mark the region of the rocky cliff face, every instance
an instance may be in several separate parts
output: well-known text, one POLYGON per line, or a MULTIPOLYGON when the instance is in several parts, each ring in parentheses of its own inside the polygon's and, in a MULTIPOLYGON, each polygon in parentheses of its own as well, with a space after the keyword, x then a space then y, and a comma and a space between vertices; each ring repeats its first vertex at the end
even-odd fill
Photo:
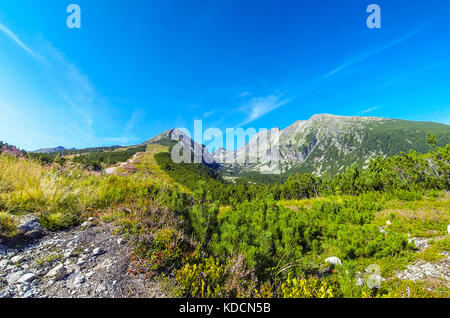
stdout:
MULTIPOLYGON (((180 154, 183 154, 182 148, 183 149, 190 152, 190 162, 194 163, 205 163, 209 165, 215 166, 216 164, 214 157, 211 155, 205 146, 198 143, 193 140, 180 130, 176 129, 171 129, 147 141, 146 143, 155 143, 164 145, 168 146, 172 146, 179 145, 180 154)), ((189 163, 186 160, 185 163, 189 163)))
POLYGON ((214 152, 213 156, 218 162, 222 160, 225 174, 239 174, 245 172, 254 171, 262 173, 301 172, 309 172, 317 175, 325 173, 336 173, 340 171, 354 163, 363 166, 367 164, 371 158, 378 156, 390 156, 412 149, 423 152, 430 150, 425 140, 428 132, 435 134, 442 146, 450 142, 450 126, 441 124, 388 119, 372 117, 348 117, 323 114, 316 115, 305 121, 298 121, 283 130, 276 128, 255 135, 247 145, 233 152, 227 151, 214 152), (235 164, 231 163, 233 157, 235 164))

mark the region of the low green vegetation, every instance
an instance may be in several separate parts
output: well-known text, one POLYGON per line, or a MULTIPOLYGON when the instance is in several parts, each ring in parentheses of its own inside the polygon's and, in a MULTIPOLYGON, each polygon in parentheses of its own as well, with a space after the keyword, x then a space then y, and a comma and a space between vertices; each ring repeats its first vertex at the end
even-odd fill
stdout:
POLYGON ((396 279, 396 273, 415 261, 439 261, 450 248, 446 229, 450 221, 450 144, 443 148, 434 147, 427 155, 411 152, 388 158, 375 158, 364 171, 354 166, 332 177, 298 174, 287 179, 284 183, 262 184, 227 183, 214 169, 205 165, 176 165, 171 162, 167 146, 151 145, 136 163, 139 171, 131 175, 103 175, 92 173, 79 166, 69 166, 67 162, 43 165, 37 159, 0 155, 0 236, 14 236, 16 224, 13 217, 31 213, 38 216, 43 226, 54 231, 78 225, 90 215, 97 214, 103 222, 115 222, 118 234, 126 236, 133 247, 132 272, 165 278, 176 297, 371 297, 449 297, 446 281, 425 281, 413 282, 396 279), (429 249, 420 252, 409 238, 417 236, 431 238, 429 249), (368 283, 378 271, 385 280, 375 287, 368 283), (343 264, 330 264, 324 260, 336 256, 343 264))
POLYGON ((27 156, 32 159, 48 164, 54 162, 63 165, 68 161, 77 164, 81 167, 93 171, 101 171, 106 166, 115 164, 121 162, 125 162, 138 152, 144 152, 146 149, 146 145, 126 148, 111 147, 97 148, 90 148, 82 150, 67 150, 62 153, 62 157, 59 152, 55 153, 46 154, 32 153, 28 153, 27 156))

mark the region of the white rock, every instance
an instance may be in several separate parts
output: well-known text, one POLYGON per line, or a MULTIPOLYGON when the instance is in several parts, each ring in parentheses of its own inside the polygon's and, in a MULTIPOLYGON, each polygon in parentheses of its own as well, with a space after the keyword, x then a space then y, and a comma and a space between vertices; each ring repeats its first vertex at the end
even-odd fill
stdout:
POLYGON ((76 274, 80 272, 81 270, 79 266, 74 264, 70 264, 70 265, 66 267, 66 272, 69 274, 74 273, 76 274))
POLYGON ((450 223, 447 228, 448 234, 450 234, 450 223))
POLYGON ((325 262, 326 262, 330 264, 337 265, 342 265, 342 262, 339 258, 335 257, 330 257, 325 260, 325 262))
POLYGON ((77 286, 79 286, 85 282, 85 278, 81 275, 80 275, 76 277, 75 277, 74 281, 74 285, 77 286))
POLYGON ((10 259, 12 263, 16 264, 22 262, 24 260, 24 256, 20 255, 16 255, 18 256, 15 256, 10 259))
POLYGON ((118 244, 121 245, 126 243, 126 240, 123 238, 119 238, 117 241, 118 244))
POLYGON ((28 274, 24 274, 18 281, 18 282, 23 284, 24 283, 33 281, 37 276, 33 273, 26 273, 28 274))
POLYGON ((90 222, 94 222, 95 218, 93 217, 89 217, 88 220, 90 222))
POLYGON ((86 276, 88 278, 92 277, 93 276, 95 272, 93 271, 91 271, 87 273, 86 276))
POLYGON ((24 273, 23 271, 19 271, 8 275, 6 278, 6 280, 10 285, 13 284, 17 283, 20 278, 24 275, 24 273))
POLYGON ((54 280, 58 280, 65 276, 66 270, 63 264, 59 264, 47 273, 46 277, 52 278, 54 280))
POLYGON ((95 225, 91 222, 87 221, 81 224, 82 229, 83 228, 89 228, 94 226, 95 225))
POLYGON ((386 222, 386 226, 387 224, 388 226, 393 224, 392 223, 390 220, 387 220, 386 222))
POLYGON ((69 251, 63 254, 64 259, 65 258, 68 258, 72 256, 72 251, 69 251))
POLYGON ((10 260, 8 259, 3 259, 1 260, 0 261, 0 267, 5 267, 10 264, 10 260))
POLYGON ((95 248, 92 252, 93 256, 97 256, 103 253, 104 251, 99 247, 97 248, 95 248))

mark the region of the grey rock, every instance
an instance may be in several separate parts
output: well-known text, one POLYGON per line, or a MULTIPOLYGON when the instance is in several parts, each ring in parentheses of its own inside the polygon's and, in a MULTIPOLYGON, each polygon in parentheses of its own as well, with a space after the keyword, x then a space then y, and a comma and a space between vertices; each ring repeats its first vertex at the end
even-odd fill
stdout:
POLYGON ((10 264, 10 260, 8 259, 3 259, 1 260, 0 261, 0 267, 5 267, 10 264))
POLYGON ((6 281, 11 285, 17 283, 19 280, 24 274, 24 272, 22 271, 18 271, 10 274, 6 277, 6 281))
POLYGON ((429 243, 428 245, 429 239, 425 238, 420 238, 414 237, 407 240, 411 243, 414 243, 415 247, 419 249, 421 252, 424 251, 429 248, 429 243))
POLYGON ((6 252, 7 248, 1 245, 0 246, 0 257, 6 256, 7 254, 6 252))
POLYGON ((99 247, 97 248, 95 248, 92 252, 92 254, 93 256, 97 256, 102 254, 105 252, 99 247))
POLYGON ((22 276, 18 281, 18 283, 22 283, 22 284, 24 283, 31 282, 38 277, 33 273, 28 273, 23 275, 22 276))
POLYGON ((10 259, 11 262, 15 264, 20 263, 24 260, 24 256, 22 255, 18 255, 13 257, 10 259))
POLYGON ((94 226, 95 225, 91 222, 87 221, 81 224, 82 229, 83 228, 89 228, 94 226))
POLYGON ((88 278, 92 277, 93 276, 95 272, 91 271, 87 273, 86 276, 88 278))
POLYGON ((7 249, 6 253, 8 257, 9 256, 13 256, 18 253, 18 250, 16 249, 7 249))
POLYGON ((79 275, 77 276, 76 276, 74 280, 74 284, 75 286, 79 286, 83 284, 85 281, 85 280, 84 276, 80 275, 79 275))
POLYGON ((32 291, 28 291, 21 296, 24 298, 31 298, 32 296, 32 291))
POLYGON ((51 278, 54 280, 58 280, 65 276, 66 272, 66 269, 64 265, 63 264, 59 264, 47 273, 46 277, 51 278))
POLYGON ((72 273, 79 273, 81 270, 79 266, 74 264, 71 264, 66 267, 67 273, 71 274, 72 273))
POLYGON ((18 230, 24 233, 30 232, 33 231, 41 232, 41 234, 43 230, 39 222, 38 218, 37 218, 33 216, 28 216, 23 218, 19 221, 18 230))

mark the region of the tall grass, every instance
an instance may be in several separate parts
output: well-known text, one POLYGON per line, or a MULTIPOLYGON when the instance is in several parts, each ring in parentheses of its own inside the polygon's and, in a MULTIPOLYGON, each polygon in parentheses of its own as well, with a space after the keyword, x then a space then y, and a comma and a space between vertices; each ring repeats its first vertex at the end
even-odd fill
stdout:
POLYGON ((92 174, 87 174, 82 169, 73 168, 66 170, 45 167, 34 161, 1 155, 0 160, 0 210, 16 215, 28 214, 32 213, 40 217, 42 224, 50 229, 55 230, 77 225, 93 211, 106 208, 112 205, 128 201, 133 201, 143 198, 161 200, 167 195, 168 186, 163 183, 148 176, 138 174, 130 176, 119 176, 92 174))

